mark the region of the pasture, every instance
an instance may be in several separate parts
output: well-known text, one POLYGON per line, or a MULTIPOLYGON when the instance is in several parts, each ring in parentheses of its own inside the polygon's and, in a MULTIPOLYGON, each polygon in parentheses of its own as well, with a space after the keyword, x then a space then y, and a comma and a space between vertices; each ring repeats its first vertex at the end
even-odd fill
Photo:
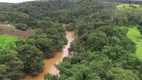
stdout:
POLYGON ((137 47, 136 51, 136 54, 138 58, 142 59, 142 35, 141 35, 139 30, 138 30, 136 26, 134 27, 124 27, 122 28, 127 28, 129 30, 127 34, 127 35, 132 41, 136 43, 136 49, 137 47))

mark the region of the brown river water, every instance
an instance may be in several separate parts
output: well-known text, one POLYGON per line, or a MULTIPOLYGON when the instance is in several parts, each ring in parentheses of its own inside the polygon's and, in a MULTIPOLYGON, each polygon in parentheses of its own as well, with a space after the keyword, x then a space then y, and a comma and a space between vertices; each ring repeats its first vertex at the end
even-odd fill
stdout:
MULTIPOLYGON (((46 73, 50 73, 54 75, 59 75, 59 70, 57 70, 55 66, 53 65, 58 64, 61 62, 62 62, 62 61, 64 57, 68 57, 69 55, 68 47, 69 48, 70 47, 70 43, 74 40, 75 36, 75 33, 72 31, 65 31, 66 35, 66 37, 68 41, 67 45, 65 45, 61 51, 57 52, 54 58, 49 59, 45 59, 44 62, 44 69, 43 70, 39 75, 35 76, 28 75, 23 79, 21 80, 45 80, 43 79, 44 77, 45 72, 46 73)), ((63 24, 63 28, 64 27, 67 25, 63 24)))

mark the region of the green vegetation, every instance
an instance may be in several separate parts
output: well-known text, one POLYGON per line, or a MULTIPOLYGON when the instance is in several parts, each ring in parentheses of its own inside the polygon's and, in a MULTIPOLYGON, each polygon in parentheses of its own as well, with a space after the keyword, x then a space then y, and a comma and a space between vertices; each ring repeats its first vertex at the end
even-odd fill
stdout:
POLYGON ((2 26, 9 29, 14 30, 15 30, 15 26, 10 24, 0 24, 0 26, 2 26))
POLYGON ((48 78, 50 80, 57 80, 58 78, 58 76, 49 74, 50 73, 46 73, 44 77, 45 80, 48 78))
POLYGON ((138 4, 120 4, 116 6, 118 9, 137 9, 140 8, 138 9, 142 8, 142 6, 138 4))
POLYGON ((15 30, 15 26, 11 25, 8 25, 3 27, 13 30, 15 30))
POLYGON ((16 41, 20 39, 20 38, 12 36, 6 35, 0 35, 0 78, 1 80, 5 79, 9 79, 16 80, 17 78, 24 77, 25 73, 21 70, 24 68, 23 62, 20 60, 16 51, 13 50, 16 48, 17 48, 16 43, 16 41))
POLYGON ((7 79, 10 80, 8 79, 15 80, 17 79, 25 76, 25 73, 23 71, 24 66, 23 62, 19 59, 17 52, 16 52, 12 50, 6 49, 7 50, 3 50, 1 51, 0 49, 0 79, 3 80, 7 79))
POLYGON ((141 16, 142 12, 142 8, 141 5, 133 4, 120 4, 119 6, 118 4, 114 14, 113 22, 117 25, 123 25, 121 26, 126 25, 130 26, 139 24, 140 26, 142 23, 142 14, 141 16), (126 6, 127 7, 122 7, 122 6, 126 6), (135 7, 136 6, 138 7, 135 7))
POLYGON ((69 23, 73 23, 74 27, 73 28, 71 24, 66 28, 69 30, 73 30, 77 33, 77 38, 72 42, 70 50, 75 54, 72 58, 65 58, 61 64, 57 65, 57 67, 60 71, 60 78, 56 79, 55 76, 47 76, 48 74, 44 75, 50 79, 61 80, 114 80, 141 80, 142 78, 142 61, 135 55, 136 51, 136 45, 132 40, 127 37, 127 33, 128 31, 123 30, 116 27, 114 26, 127 25, 134 25, 141 24, 142 21, 141 10, 140 11, 132 9, 132 10, 125 9, 121 10, 123 9, 118 10, 113 4, 109 3, 103 3, 103 1, 93 0, 85 1, 87 0, 82 0, 78 2, 76 6, 75 7, 75 3, 73 4, 71 8, 68 9, 66 15, 71 19, 67 22, 69 23), (74 20, 74 16, 75 18, 77 20, 74 20))
POLYGON ((68 24, 66 27, 66 30, 70 31, 74 31, 75 29, 75 24, 74 23, 70 23, 72 24, 68 24))
POLYGON ((0 80, 8 79, 12 80, 16 80, 17 79, 25 76, 25 74, 29 74, 36 75, 40 73, 38 72, 41 72, 43 68, 43 59, 48 58, 50 58, 54 56, 54 52, 55 52, 61 49, 66 42, 65 34, 61 24, 57 22, 55 22, 50 21, 46 22, 47 25, 44 24, 46 23, 43 23, 39 26, 42 28, 36 29, 35 29, 32 35, 28 38, 23 40, 16 37, 11 36, 3 35, 0 36, 0 70, 0 80))
MULTIPOLYGON (((60 77, 46 73, 44 78, 47 78, 53 80, 123 80, 142 80, 142 61, 137 57, 135 53, 137 53, 139 57, 141 51, 139 52, 141 45, 136 45, 140 40, 138 37, 140 34, 139 32, 138 34, 137 38, 132 35, 132 31, 138 32, 136 28, 127 28, 130 30, 124 30, 115 26, 128 26, 139 25, 138 29, 142 34, 142 9, 136 8, 140 6, 134 5, 125 5, 124 9, 118 9, 123 7, 119 5, 116 8, 116 5, 112 3, 108 2, 104 2, 104 0, 60 0, 50 0, 46 1, 45 0, 41 1, 36 1, 17 4, 13 4, 0 12, 0 19, 1 23, 20 24, 24 24, 35 29, 32 35, 28 39, 20 40, 16 41, 17 48, 10 50, 5 50, 1 51, 0 60, 0 80, 8 79, 15 80, 18 78, 22 77, 27 74, 37 75, 42 70, 43 66, 43 58, 50 58, 54 56, 53 53, 61 49, 66 42, 64 30, 61 26, 61 23, 69 23, 66 29, 72 31, 73 29, 76 33, 77 38, 71 43, 70 51, 72 51, 74 55, 69 58, 64 58, 63 62, 56 66, 60 71, 60 77)), ((20 26, 20 28, 25 28, 20 26)))
POLYGON ((5 35, 0 35, 0 49, 5 49, 16 48, 16 44, 15 43, 18 39, 19 38, 11 36, 5 35))
POLYGON ((16 24, 16 29, 25 30, 27 30, 28 26, 25 24, 24 24, 18 23, 20 24, 16 24))
MULTIPOLYGON (((42 1, 37 1, 22 3, 10 5, 5 8, 2 8, 0 14, 0 22, 6 24, 11 23, 16 25, 18 23, 25 24, 29 26, 27 27, 38 27, 38 23, 43 19, 48 21, 49 19, 53 21, 57 21, 55 20, 57 19, 61 21, 65 19, 62 15, 64 15, 61 13, 63 13, 62 11, 60 12, 61 9, 70 5, 72 1, 68 0, 64 1, 66 0, 58 0, 60 1, 54 0, 48 0, 50 1, 40 0, 42 1), (55 4, 54 6, 52 5, 55 4)), ((68 21, 67 19, 66 23, 68 21)), ((1 5, 4 6, 6 5, 1 5)))
POLYGON ((137 28, 138 27, 133 27, 135 28, 129 28, 128 37, 132 39, 132 41, 133 41, 137 44, 136 49, 137 47, 136 53, 138 57, 142 59, 142 52, 141 54, 142 50, 142 36, 137 28))
POLYGON ((34 46, 28 45, 30 44, 26 44, 24 45, 18 46, 17 51, 19 55, 19 57, 24 64, 24 70, 23 68, 24 72, 29 73, 33 75, 36 75, 42 70, 43 66, 43 54, 39 49, 34 46))
POLYGON ((137 27, 122 27, 129 30, 127 34, 127 35, 130 39, 136 43, 136 47, 137 51, 136 49, 136 54, 141 60, 142 58, 142 52, 141 54, 142 50, 142 34, 141 36, 139 29, 138 31, 137 27))
POLYGON ((0 3, 0 10, 1 10, 8 7, 12 5, 12 3, 0 3))

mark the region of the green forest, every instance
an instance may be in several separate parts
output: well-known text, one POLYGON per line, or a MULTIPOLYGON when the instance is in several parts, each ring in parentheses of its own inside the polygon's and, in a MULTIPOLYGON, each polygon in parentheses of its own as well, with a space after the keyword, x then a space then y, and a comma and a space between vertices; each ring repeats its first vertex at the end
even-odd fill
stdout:
POLYGON ((60 77, 48 73, 44 75, 44 80, 106 80, 142 80, 142 4, 127 4, 111 2, 107 2, 106 0, 40 0, 36 1, 26 2, 14 4, 6 3, 0 3, 0 24, 12 24, 15 28, 23 31, 32 30, 32 32, 29 37, 25 39, 13 36, 5 35, 0 35, 0 80, 18 80, 25 77, 28 74, 35 76, 39 74, 43 70, 44 66, 43 60, 53 58, 55 54, 54 53, 62 49, 67 43, 66 35, 65 30, 70 31, 74 31, 76 35, 75 40, 71 44, 69 51, 73 53, 73 56, 64 58, 60 64, 55 65, 58 70, 60 70, 60 77), (66 29, 62 28, 62 24, 67 24, 66 29))

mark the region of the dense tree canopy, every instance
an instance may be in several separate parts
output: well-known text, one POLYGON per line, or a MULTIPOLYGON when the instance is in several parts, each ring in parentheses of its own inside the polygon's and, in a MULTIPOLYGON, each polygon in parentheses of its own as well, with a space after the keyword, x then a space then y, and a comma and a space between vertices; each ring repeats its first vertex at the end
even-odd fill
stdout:
POLYGON ((101 27, 91 32, 86 32, 90 30, 85 30, 84 34, 74 41, 71 46, 72 46, 71 50, 74 51, 74 55, 72 58, 64 59, 63 63, 62 63, 56 68, 60 69, 61 76, 61 80, 67 79, 74 78, 74 80, 83 80, 81 79, 88 80, 92 80, 94 79, 99 80, 103 79, 110 80, 108 79, 115 80, 121 80, 121 78, 125 78, 123 79, 126 80, 129 78, 131 80, 138 80, 142 79, 138 76, 142 73, 140 71, 142 63, 137 57, 132 54, 136 51, 135 47, 135 43, 128 39, 126 33, 122 31, 122 30, 115 27, 105 26, 102 27, 104 28, 101 27), (113 70, 115 74, 113 74, 113 70), (137 63, 139 64, 134 64, 137 63), (116 70, 117 72, 114 71, 116 70), (125 73, 122 72, 124 71, 125 73), (132 77, 127 77, 130 76, 132 77))
MULTIPOLYGON (((69 9, 74 9, 69 11, 72 11, 67 13, 68 15, 70 12, 70 16, 66 18, 71 18, 74 16, 76 20, 71 19, 75 21, 69 21, 70 24, 68 25, 67 30, 73 30, 77 33, 77 37, 72 43, 71 45, 70 52, 71 50, 74 54, 72 58, 65 58, 63 62, 61 64, 57 65, 57 67, 60 71, 60 78, 56 79, 57 80, 109 80, 123 80, 121 79, 128 80, 142 80, 141 75, 142 61, 138 59, 134 53, 135 53, 136 49, 136 44, 130 40, 127 36, 127 34, 128 30, 124 30, 117 27, 115 26, 122 25, 136 25, 140 23, 141 23, 141 14, 139 14, 142 11, 138 11, 138 14, 133 14, 130 12, 134 11, 135 12, 133 8, 132 11, 126 9, 126 10, 120 10, 116 8, 110 3, 103 2, 95 0, 91 0, 87 1, 86 0, 82 0, 77 3, 78 5, 69 9), (121 22, 117 22, 116 23, 117 19, 125 19, 123 20, 118 20, 121 22), (88 9, 84 9, 88 7, 90 8, 88 9), (120 13, 117 11, 121 11, 120 13), (74 14, 78 14, 77 16, 74 14), (126 13, 122 13, 125 12, 126 11, 126 13), (72 26, 73 24, 74 28, 72 26), (78 11, 73 11, 76 10, 78 11), (79 12, 81 13, 76 13, 79 12)), ((47 76, 47 78, 51 79, 51 76, 47 76)))
MULTIPOLYGON (((64 30, 61 25, 60 23, 52 22, 51 21, 50 25, 44 25, 44 23, 41 25, 39 29, 35 29, 33 33, 30 37, 25 40, 18 40, 16 43, 17 46, 16 51, 18 52, 19 56, 19 57, 24 63, 24 70, 26 73, 30 73, 31 74, 36 75, 42 70, 43 66, 43 59, 46 58, 50 58, 54 56, 54 52, 55 52, 61 49, 66 42, 66 40, 64 30)), ((45 20, 44 22, 46 22, 45 20)))
POLYGON ((34 75, 37 75, 41 70, 43 66, 43 59, 42 61, 43 57, 43 53, 36 48, 36 47, 28 45, 29 44, 24 44, 26 45, 18 46, 17 51, 19 54, 19 58, 23 61, 24 65, 24 71, 28 73, 30 73, 34 75))
MULTIPOLYGON (((29 27, 37 28, 35 29, 34 29, 30 37, 26 39, 21 39, 13 42, 14 46, 14 48, 12 47, 8 47, 6 46, 7 49, 10 49, 8 51, 0 50, 0 58, 1 56, 0 63, 0 70, 1 68, 0 75, 0 79, 8 79, 15 80, 19 78, 24 77, 25 74, 29 74, 36 75, 43 69, 43 59, 45 58, 49 58, 53 57, 55 52, 61 49, 66 42, 65 33, 63 27, 62 29, 62 24, 51 20, 51 18, 46 17, 42 17, 39 19, 29 11, 31 15, 28 14, 15 9, 16 9, 20 7, 23 9, 28 10, 28 9, 22 7, 27 7, 25 6, 28 5, 33 7, 33 8, 37 8, 33 5, 37 4, 36 6, 39 6, 39 4, 41 9, 46 8, 43 4, 41 8, 41 3, 45 3, 43 2, 31 2, 33 3, 27 3, 15 4, 11 6, 14 7, 15 5, 15 8, 8 8, 2 12, 0 12, 0 18, 1 23, 8 23, 15 24, 15 25, 17 29, 26 30, 29 25, 32 25, 29 27), (23 6, 20 6, 21 4, 23 6), (31 5, 29 4, 33 4, 31 5), (17 8, 16 7, 17 4, 17 8), (16 42, 16 44, 14 43, 16 42), (34 22, 31 22, 32 21, 34 22), (14 52, 16 53, 13 53, 14 52), (9 60, 6 60, 7 59, 9 60)), ((48 3, 45 0, 46 4, 48 3)), ((42 13, 41 11, 38 12, 42 13)), ((30 9, 32 10, 34 9, 30 9)), ((44 9, 43 11, 45 11, 44 9)), ((39 14, 38 16, 40 16, 39 14)), ((13 46, 12 44, 11 46, 13 46)))
POLYGON ((24 63, 22 62, 18 56, 17 52, 16 52, 12 50, 4 50, 0 51, 0 79, 3 80, 8 79, 13 80, 17 79, 21 77, 24 77, 25 73, 22 71, 24 67, 24 63))
POLYGON ((130 6, 132 8, 118 8, 116 3, 107 2, 103 0, 51 0, 45 1, 47 0, 40 0, 42 1, 37 1, 14 4, 8 6, 0 9, 1 10, 0 15, 0 23, 7 24, 7 23, 14 24, 19 29, 26 30, 28 26, 33 28, 33 32, 29 38, 25 39, 18 40, 16 43, 16 49, 10 48, 8 50, 4 50, 0 51, 0 79, 9 79, 14 80, 18 78, 22 77, 26 74, 36 75, 42 70, 43 66, 43 58, 49 58, 53 57, 55 52, 61 49, 63 45, 67 43, 64 30, 61 24, 64 23, 68 23, 66 29, 66 30, 75 31, 77 38, 71 43, 71 47, 69 51, 72 51, 74 55, 68 58, 64 58, 63 62, 56 66, 60 71, 60 77, 46 73, 44 79, 59 80, 123 80, 142 80, 142 61, 136 57, 135 53, 136 51, 136 44, 130 40, 127 36, 128 30, 121 29, 121 28, 117 26, 124 25, 139 25, 138 29, 142 32, 141 25, 142 27, 142 9, 130 6))

